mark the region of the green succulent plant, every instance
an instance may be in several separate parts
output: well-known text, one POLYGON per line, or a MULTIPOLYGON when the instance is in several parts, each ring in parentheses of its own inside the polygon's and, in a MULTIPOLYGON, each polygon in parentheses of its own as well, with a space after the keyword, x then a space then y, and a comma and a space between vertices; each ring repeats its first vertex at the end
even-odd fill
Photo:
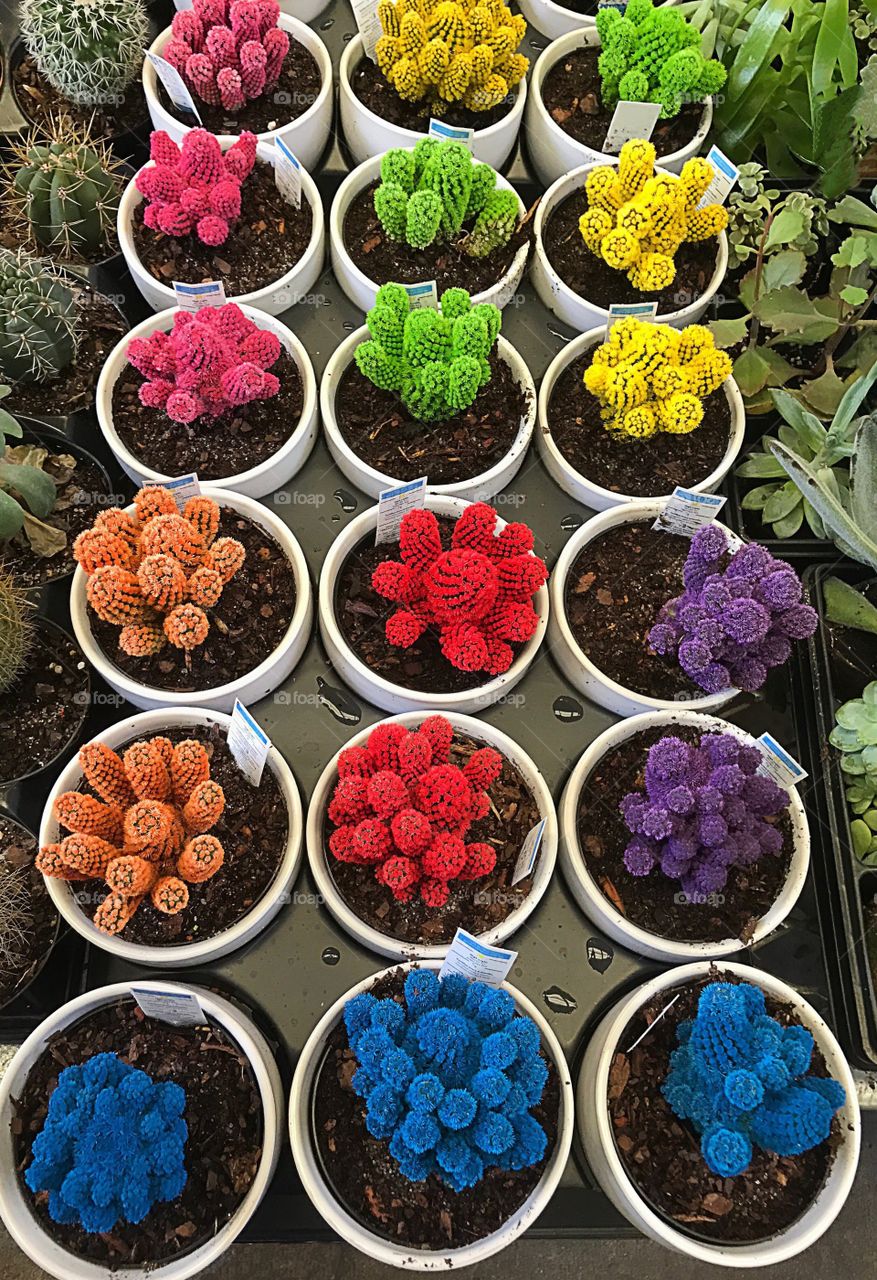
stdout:
POLYGON ((770 177, 758 162, 748 162, 741 165, 737 185, 728 200, 728 216, 729 264, 732 268, 745 265, 757 256, 767 220, 773 215, 771 230, 765 240, 764 257, 788 248, 799 250, 806 256, 814 255, 819 246, 819 238, 827 234, 829 225, 825 200, 808 192, 793 192, 783 195, 778 188, 767 186, 770 177))
POLYGON ((840 767, 846 778, 845 789, 846 800, 853 815, 850 825, 854 851, 857 857, 872 865, 877 863, 877 681, 872 681, 865 688, 861 697, 845 703, 836 711, 836 724, 829 737, 830 743, 841 752, 840 767))
POLYGON ((852 7, 850 11, 850 19, 853 36, 857 43, 872 53, 877 53, 877 4, 869 3, 864 1, 852 7))
MULTIPOLYGON (((6 438, 21 439, 23 434, 21 424, 7 411, 0 407, 0 546, 26 527, 29 520, 43 521, 53 511, 57 498, 57 488, 55 482, 42 468, 41 464, 46 455, 46 450, 32 450, 25 446, 10 447, 6 438)), ((11 391, 7 385, 0 385, 0 401, 11 391)))

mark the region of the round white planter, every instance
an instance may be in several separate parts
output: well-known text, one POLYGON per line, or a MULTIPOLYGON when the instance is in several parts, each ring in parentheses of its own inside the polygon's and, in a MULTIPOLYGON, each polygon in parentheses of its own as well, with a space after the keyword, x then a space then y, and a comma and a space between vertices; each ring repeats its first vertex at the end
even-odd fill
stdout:
MULTIPOLYGON (((530 273, 533 284, 540 299, 564 323, 582 333, 599 326, 605 327, 610 313, 576 293, 563 281, 549 260, 544 244, 545 231, 551 214, 567 197, 583 188, 589 171, 598 165, 589 162, 557 179, 542 198, 534 219, 535 243, 530 273)), ((723 281, 728 267, 728 243, 724 230, 717 239, 717 257, 715 270, 707 287, 699 298, 678 310, 657 315, 660 322, 681 328, 700 320, 723 281)), ((655 165, 655 173, 666 172, 660 165, 655 165)), ((618 162, 616 157, 609 157, 604 163, 618 162)), ((648 301, 649 295, 643 294, 643 300, 648 301)))
POLYGON ((282 13, 287 13, 296 18, 302 23, 310 24, 314 18, 320 14, 327 6, 328 0, 280 0, 280 8, 282 13))
MULTIPOLYGON (((549 648, 555 661, 569 681, 590 700, 618 715, 626 717, 648 711, 680 710, 713 713, 731 702, 738 692, 736 688, 689 699, 681 698, 669 701, 640 694, 619 684, 597 668, 579 646, 569 625, 564 606, 565 584, 573 564, 586 545, 615 526, 626 523, 654 522, 664 507, 666 500, 637 500, 626 504, 610 508, 586 521, 570 538, 560 555, 549 580, 551 607, 549 622, 549 648)), ((742 545, 738 537, 722 525, 729 538, 732 551, 742 545)))
MULTIPOLYGON (((13 1099, 20 1097, 29 1074, 53 1035, 97 1010, 131 994, 129 984, 123 982, 91 990, 54 1011, 20 1046, 0 1082, 0 1218, 16 1243, 35 1265, 59 1280, 106 1280, 112 1273, 107 1266, 76 1257, 53 1240, 40 1225, 31 1208, 30 1194, 22 1191, 14 1164, 12 1139, 13 1099)), ((234 1040, 247 1058, 256 1081, 264 1114, 264 1133, 262 1149, 254 1181, 231 1219, 208 1241, 187 1255, 154 1265, 126 1267, 123 1273, 132 1280, 186 1280, 204 1270, 224 1254, 252 1217, 268 1189, 277 1164, 281 1145, 280 1121, 284 1100, 280 1075, 267 1041, 251 1019, 230 1001, 204 988, 163 981, 137 980, 137 989, 196 994, 206 1015, 217 1024, 234 1040)))
MULTIPOLYGON (((600 39, 595 26, 577 28, 555 39, 540 55, 531 72, 524 133, 530 158, 543 185, 547 187, 569 171, 588 163, 608 164, 618 159, 616 155, 595 150, 577 141, 562 129, 550 115, 543 100, 542 89, 546 77, 556 64, 575 50, 585 46, 600 46, 600 39)), ((713 116, 712 98, 705 102, 698 131, 685 147, 658 157, 661 168, 679 174, 685 161, 699 152, 710 130, 713 116)))
MULTIPOLYGON (((357 34, 347 45, 341 58, 339 69, 339 104, 342 136, 356 164, 395 147, 412 147, 426 131, 426 127, 420 131, 404 128, 387 121, 367 108, 356 95, 351 84, 351 75, 364 55, 362 37, 357 34)), ((525 78, 515 87, 513 104, 505 116, 495 124, 475 131, 472 141, 472 152, 476 159, 499 169, 507 159, 515 146, 523 117, 528 85, 525 78)))
MULTIPOLYGON (((338 574, 348 555, 376 529, 378 507, 372 507, 351 521, 332 543, 324 561, 318 588, 318 605, 320 633, 331 664, 346 685, 375 706, 392 713, 423 710, 445 713, 451 711, 471 713, 491 705, 514 688, 530 667, 543 640, 548 622, 549 598, 547 585, 535 594, 534 608, 539 616, 539 625, 532 638, 523 645, 508 670, 501 675, 486 678, 485 683, 473 689, 454 693, 438 693, 412 690, 390 682, 372 671, 350 648, 335 618, 334 599, 338 574)), ((458 517, 467 504, 462 499, 428 493, 425 506, 439 516, 458 517)), ((398 556, 398 547, 387 543, 388 559, 398 556)), ((496 530, 504 528, 507 521, 497 518, 496 530)))
POLYGON ((627 1172, 616 1149, 607 1101, 610 1066, 632 1017, 649 999, 709 974, 710 962, 700 961, 666 971, 632 991, 611 1008, 593 1032, 579 1071, 576 1094, 578 1130, 590 1169, 616 1208, 639 1230, 662 1245, 703 1263, 734 1268, 753 1268, 783 1263, 811 1246, 828 1229, 844 1205, 855 1178, 861 1142, 861 1122, 855 1082, 839 1044, 823 1019, 792 987, 766 972, 744 965, 720 962, 718 980, 726 971, 760 987, 766 994, 792 1006, 797 1019, 811 1032, 831 1074, 844 1086, 848 1099, 838 1115, 842 1138, 824 1186, 806 1212, 784 1231, 766 1241, 743 1245, 712 1244, 692 1237, 674 1227, 645 1202, 627 1172))
MULTIPOLYGON (((355 349, 369 337, 368 328, 363 326, 345 339, 330 357, 320 386, 320 412, 329 451, 347 480, 370 497, 377 499, 382 491, 403 482, 379 471, 362 460, 347 443, 337 421, 335 407, 337 392, 342 376, 352 360, 355 349)), ((522 357, 510 343, 500 336, 497 342, 497 354, 512 370, 515 380, 525 391, 528 406, 526 416, 521 418, 518 432, 508 452, 488 470, 468 479, 430 486, 432 493, 459 497, 472 501, 486 501, 507 487, 520 470, 533 433, 536 417, 536 394, 532 376, 522 357)))
MULTIPOLYGON (((407 942, 382 933, 364 922, 352 910, 338 890, 331 869, 324 836, 325 813, 337 780, 337 753, 326 766, 316 784, 308 811, 306 836, 308 859, 318 890, 328 910, 340 925, 362 945, 393 960, 441 961, 447 954, 450 944, 434 945, 407 942)), ((532 888, 527 898, 502 921, 488 932, 477 936, 487 947, 501 944, 521 927, 537 907, 549 885, 556 861, 557 847, 557 817, 551 793, 533 759, 511 738, 491 724, 468 716, 451 713, 446 716, 458 733, 467 735, 483 745, 496 749, 520 771, 535 798, 540 814, 546 821, 534 871, 532 888)), ((393 717, 392 721, 413 729, 431 714, 426 710, 393 717)), ((371 725, 362 730, 345 744, 345 748, 364 745, 375 726, 371 725)))
POLYGON ((237 699, 248 706, 270 693, 288 677, 301 657, 308 642, 313 616, 313 599, 306 560, 297 540, 284 522, 271 510, 250 498, 207 485, 201 487, 201 494, 253 521, 274 538, 293 567, 296 589, 295 609, 286 632, 274 651, 251 672, 223 685, 194 692, 177 692, 155 689, 133 680, 108 659, 93 636, 88 615, 86 595, 86 575, 81 567, 77 567, 71 586, 70 603, 71 618, 76 639, 91 664, 115 691, 137 707, 147 711, 156 708, 196 708, 231 712, 237 699))
MULTIPOLYGON (((556 483, 578 502, 595 511, 603 511, 611 507, 643 500, 634 496, 615 492, 596 484, 576 469, 559 448, 551 433, 549 419, 549 405, 556 382, 567 367, 593 346, 605 341, 605 325, 577 337, 568 343, 551 362, 542 379, 538 400, 536 441, 545 467, 556 483)), ((711 493, 717 489, 737 458, 743 444, 746 424, 744 403, 734 378, 728 378, 723 385, 731 416, 728 445, 720 463, 704 479, 688 487, 689 491, 711 493)), ((660 495, 662 501, 671 495, 660 495)))
MULTIPOLYGON (((349 208, 357 196, 373 182, 379 179, 382 154, 373 154, 347 175, 339 187, 331 206, 329 224, 330 255, 334 273, 346 296, 363 312, 367 312, 373 305, 380 286, 355 264, 346 247, 344 239, 344 224, 349 208)), ((517 251, 508 269, 496 284, 471 296, 474 304, 488 302, 502 309, 514 296, 521 282, 528 255, 528 244, 523 244, 517 251)), ((497 188, 513 190, 512 186, 502 175, 497 174, 497 188)), ((526 210, 523 201, 518 197, 520 216, 524 217, 526 210)))
MULTIPOLYGON (((323 42, 317 33, 306 26, 303 17, 281 12, 277 26, 306 49, 316 61, 321 76, 321 86, 315 102, 294 120, 256 135, 260 142, 271 145, 276 138, 281 138, 304 167, 310 171, 316 165, 330 137, 332 121, 333 95, 333 79, 331 59, 323 42)), ((142 83, 153 128, 165 131, 178 143, 191 129, 163 106, 158 91, 157 73, 147 57, 143 62, 142 83)), ((149 52, 162 57, 172 33, 169 26, 152 43, 149 52)), ((224 145, 231 145, 237 135, 217 135, 224 145)), ((278 104, 278 116, 283 116, 285 108, 278 104)))
MULTIPOLYGON (((321 198, 311 175, 301 167, 302 197, 312 209, 312 228, 310 240, 301 258, 287 271, 270 284, 246 294, 231 296, 226 299, 275 316, 307 297, 322 271, 325 249, 325 225, 321 198)), ((174 307, 177 300, 172 287, 156 280, 143 266, 136 251, 132 231, 134 210, 144 200, 132 180, 125 189, 120 202, 117 221, 117 234, 122 253, 135 284, 149 305, 156 311, 174 307)), ((260 142, 257 152, 257 161, 274 164, 274 147, 260 142)), ((222 141, 227 150, 234 140, 230 138, 222 141)))
MULTIPOLYGON (((728 733, 750 746, 756 741, 738 726, 715 717, 675 709, 636 715, 611 726, 589 745, 577 762, 562 793, 558 811, 561 834, 560 857, 566 880, 577 903, 595 925, 616 942, 650 959, 675 963, 724 957, 740 950, 743 945, 738 937, 715 942, 678 941, 650 931, 634 923, 617 909, 603 893, 591 873, 577 834, 577 813, 581 795, 590 775, 603 756, 639 732, 659 727, 672 734, 676 725, 691 726, 703 733, 728 733)), ((810 862, 810 836, 806 812, 796 788, 791 788, 788 812, 792 828, 793 852, 786 880, 777 899, 759 921, 747 946, 756 946, 778 928, 794 907, 803 888, 810 862)), ((649 895, 650 877, 641 879, 642 893, 649 895)))
MULTIPOLYGON (((359 982, 328 1009, 305 1044, 298 1061, 291 1090, 289 1114, 290 1139, 297 1171, 310 1200, 329 1226, 349 1244, 379 1262, 406 1270, 443 1272, 480 1263, 504 1249, 536 1222, 559 1184, 571 1147, 573 1127, 573 1092, 569 1068, 555 1034, 539 1009, 515 988, 504 982, 502 987, 512 995, 519 1013, 529 1016, 539 1028, 544 1052, 551 1057, 559 1076, 559 1112, 557 1141, 541 1179, 524 1203, 507 1222, 490 1235, 465 1246, 435 1252, 398 1245, 369 1231, 338 1201, 327 1184, 315 1148, 312 1131, 311 1093, 329 1036, 340 1021, 347 1001, 366 990, 392 970, 384 970, 359 982)), ((420 967, 438 970, 442 962, 430 960, 420 967)))
MULTIPOLYGON (((301 857, 303 828, 301 800, 293 775, 280 752, 272 746, 265 767, 275 776, 286 806, 289 827, 286 847, 273 881, 247 914, 235 924, 211 938, 178 946, 151 946, 126 940, 123 935, 109 936, 97 929, 79 906, 68 882, 46 876, 45 883, 55 905, 67 923, 89 943, 134 965, 158 966, 166 970, 210 963, 246 944, 265 929, 281 909, 298 873, 301 857)), ((118 751, 134 741, 172 729, 187 728, 194 734, 206 726, 217 725, 227 732, 231 721, 229 716, 213 711, 160 709, 130 716, 97 735, 92 741, 99 741, 118 751)), ((83 777, 75 755, 60 775, 47 799, 40 826, 40 846, 56 842, 63 835, 53 813, 54 802, 63 792, 79 790, 83 777)))
MULTIPOLYGON (((595 27, 595 18, 593 14, 581 14, 551 0, 520 0, 518 7, 530 26, 552 40, 570 32, 577 32, 583 28, 590 29, 595 27)), ((665 4, 657 7, 669 7, 676 4, 679 0, 665 0, 665 4)), ((596 0, 594 6, 596 12, 596 0)))

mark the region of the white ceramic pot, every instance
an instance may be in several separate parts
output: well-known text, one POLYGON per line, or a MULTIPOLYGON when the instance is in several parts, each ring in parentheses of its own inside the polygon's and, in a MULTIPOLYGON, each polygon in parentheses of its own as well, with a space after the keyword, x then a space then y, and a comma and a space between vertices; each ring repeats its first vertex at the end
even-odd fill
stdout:
MULTIPOLYGON (((518 7, 530 26, 552 40, 570 32, 576 32, 582 29, 593 29, 595 25, 595 14, 581 14, 551 0, 520 0, 518 7)), ((665 4, 657 7, 671 7, 679 0, 665 0, 665 4)), ((594 0, 594 12, 598 5, 594 0)))
MULTIPOLYGON (((478 937, 487 947, 500 945, 521 927, 537 907, 549 885, 556 861, 557 847, 557 817, 551 793, 534 761, 514 740, 490 723, 467 716, 451 713, 446 716, 458 733, 472 738, 480 744, 496 749, 519 770, 535 798, 541 816, 546 822, 534 870, 532 887, 528 897, 502 921, 478 937)), ((446 955, 450 945, 413 944, 380 932, 359 918, 338 890, 332 873, 324 836, 325 815, 337 778, 337 752, 326 766, 316 784, 308 811, 306 840, 309 863, 320 895, 329 911, 339 924, 362 945, 393 960, 442 960, 446 955)), ((390 720, 413 729, 432 713, 420 710, 395 717, 390 720)), ((371 725, 362 730, 345 744, 345 748, 364 745, 375 726, 371 725)))
MULTIPOLYGON (((339 68, 339 104, 342 136, 356 164, 396 147, 412 147, 426 131, 407 129, 389 122, 367 108, 356 95, 351 84, 351 75, 364 55, 362 38, 357 34, 347 45, 342 55, 339 68)), ((515 87, 513 104, 505 116, 495 124, 475 131, 472 143, 472 151, 475 158, 497 169, 506 161, 515 146, 522 121, 527 93, 527 86, 525 78, 515 87)))
MULTIPOLYGON (((298 17, 281 11, 278 23, 280 29, 286 32, 312 55, 319 69, 321 84, 316 100, 297 118, 276 128, 257 134, 260 142, 272 145, 276 138, 281 138, 304 167, 309 170, 315 167, 326 146, 331 133, 333 100, 333 80, 331 59, 321 38, 298 17)), ((142 84, 153 128, 165 131, 178 143, 191 129, 163 106, 158 91, 157 75, 151 60, 145 58, 142 71, 142 84)), ((149 52, 162 57, 172 33, 169 26, 152 43, 149 52)), ((223 145, 232 145, 235 135, 218 135, 223 145)), ((278 116, 283 117, 284 106, 278 105, 278 116)))
MULTIPOLYGON (((589 162, 556 180, 543 197, 537 209, 534 220, 535 242, 530 275, 539 298, 563 322, 581 333, 607 323, 610 312, 576 293, 564 282, 549 260, 544 243, 545 231, 551 214, 568 196, 583 188, 588 174, 596 165, 589 162)), ((699 298, 675 311, 659 314, 658 321, 680 328, 699 321, 724 279, 728 264, 728 243, 725 231, 718 236, 716 266, 711 280, 699 298)), ((655 173, 665 172, 661 166, 655 165, 655 173)), ((648 302, 648 294, 642 294, 643 300, 648 302)), ((611 156, 605 163, 618 159, 611 156)), ((582 251, 588 253, 583 244, 582 251)))
MULTIPOLYGON (((556 39, 541 53, 531 72, 528 98, 525 115, 525 138, 533 165, 543 185, 547 187, 569 171, 588 163, 611 164, 618 156, 590 148, 574 139, 559 126, 546 109, 542 94, 545 78, 555 65, 574 51, 584 46, 600 46, 600 39, 595 26, 579 27, 556 39)), ((711 127, 713 115, 712 98, 705 102, 698 131, 685 147, 658 157, 662 168, 678 174, 686 160, 699 153, 711 127)))
MULTIPOLYGON (((589 777, 604 756, 637 733, 659 727, 672 734, 676 726, 692 726, 702 733, 727 733, 749 745, 756 745, 754 738, 737 726, 716 717, 683 711, 671 710, 636 715, 609 727, 588 746, 573 769, 562 794, 558 812, 561 832, 560 862, 572 894, 588 918, 615 942, 651 959, 678 964, 696 960, 721 958, 742 949, 740 938, 731 937, 718 942, 681 941, 655 933, 636 924, 618 910, 603 893, 590 870, 578 838, 577 814, 583 789, 587 787, 589 777)), ((777 929, 795 906, 806 880, 810 858, 809 822, 797 789, 791 787, 788 814, 792 829, 793 851, 787 877, 776 900, 758 922, 747 946, 755 947, 777 929)), ((649 896, 649 878, 642 878, 642 893, 649 896)))
POLYGON ((298 19, 301 23, 308 24, 326 8, 328 0, 280 0, 280 8, 282 13, 288 14, 298 19))
MULTIPOLYGON (((738 692, 737 688, 691 698, 680 698, 668 701, 643 695, 620 685, 600 670, 581 649, 569 625, 564 604, 565 584, 574 563, 585 546, 615 526, 626 523, 647 522, 651 525, 663 509, 666 500, 636 500, 624 505, 612 507, 586 521, 570 538, 560 555, 549 580, 551 611, 549 622, 549 647, 553 658, 569 681, 590 700, 620 716, 629 716, 648 711, 678 710, 714 713, 732 701, 738 692)), ((735 550, 742 545, 740 538, 721 525, 728 537, 731 549, 735 550)), ((680 682, 684 679, 680 668, 680 682)))
MULTIPOLYGON (((293 775, 280 752, 272 746, 265 766, 275 777, 286 806, 288 822, 287 844, 275 877, 262 896, 238 922, 212 938, 181 945, 153 946, 132 942, 123 935, 110 936, 98 930, 77 903, 70 883, 51 877, 45 877, 46 886, 57 908, 67 923, 89 943, 132 964, 156 966, 167 970, 210 963, 245 945, 266 928, 285 904, 300 867, 303 828, 301 800, 293 775)), ((161 709, 130 716, 92 738, 119 752, 134 741, 172 729, 187 728, 193 735, 206 726, 216 725, 227 732, 231 721, 229 716, 215 711, 161 709)), ((65 792, 78 790, 83 782, 78 760, 75 755, 60 775, 47 799, 40 826, 40 847, 56 842, 64 836, 52 812, 57 797, 65 792)))
MULTIPOLYGON (((320 412, 329 451, 347 480, 370 497, 377 499, 382 491, 401 483, 399 479, 383 473, 366 463, 351 449, 338 425, 335 408, 338 387, 358 345, 369 337, 368 328, 364 326, 347 337, 333 353, 327 365, 320 388, 320 412)), ((532 436, 536 418, 536 391, 530 371, 517 350, 500 335, 497 342, 497 354, 512 370, 515 380, 525 391, 528 406, 526 415, 520 419, 519 429, 508 452, 488 470, 468 479, 430 486, 431 492, 478 501, 487 500, 509 486, 521 467, 532 436)))
MULTIPOLYGON (((373 305, 380 286, 355 264, 344 242, 344 224, 349 209, 356 197, 366 188, 380 177, 382 154, 374 154, 348 174, 339 186, 330 210, 329 229, 330 256, 334 273, 346 296, 363 312, 367 312, 373 305)), ((516 253, 508 269, 496 284, 472 296, 472 303, 491 303, 502 309, 518 291, 528 256, 528 244, 522 244, 516 253)), ((497 188, 513 190, 510 183, 501 175, 497 174, 497 188)), ((522 200, 518 197, 520 216, 524 216, 526 209, 522 200)))
POLYGON ((195 692, 178 692, 155 689, 135 681, 109 660, 95 640, 89 620, 86 597, 86 575, 81 567, 77 567, 71 586, 70 608, 74 634, 87 659, 115 692, 143 711, 158 708, 195 708, 231 712, 236 699, 249 706, 274 690, 290 675, 306 648, 313 618, 313 599, 306 560, 299 544, 289 528, 272 510, 245 496, 206 485, 201 487, 201 494, 253 521, 274 538, 292 566, 296 589, 296 604, 287 631, 273 652, 249 673, 223 685, 195 692))
MULTIPOLYGON (((287 271, 265 287, 241 295, 231 296, 226 299, 275 316, 307 297, 317 280, 322 269, 325 250, 325 225, 321 198, 311 175, 301 167, 302 197, 312 209, 312 228, 310 240, 301 258, 287 271)), ((172 286, 158 281, 142 265, 136 251, 132 231, 134 210, 144 199, 135 187, 135 180, 131 180, 123 192, 117 216, 117 234, 122 253, 135 284, 149 305, 156 311, 174 307, 177 301, 172 286)), ((274 164, 274 147, 260 142, 257 152, 257 161, 274 164)), ((226 149, 234 140, 224 140, 226 149)))
MULTIPOLYGON (((393 713, 422 710, 469 713, 485 708, 507 694, 519 683, 534 660, 544 637, 548 621, 549 599, 547 586, 543 586, 535 595, 534 607, 539 617, 539 625, 532 638, 523 645, 508 670, 499 676, 487 677, 484 683, 470 690, 450 693, 439 693, 411 690, 391 682, 371 670, 348 645, 335 617, 334 599, 338 574, 349 554, 377 528, 377 506, 362 513, 346 526, 331 545, 324 561, 318 588, 318 605, 320 633, 331 664, 345 683, 359 695, 383 710, 393 713)), ((467 504, 462 499, 428 493, 425 506, 440 516, 457 518, 467 504)), ((387 543, 387 558, 398 558, 398 547, 387 543)), ((497 517, 496 530, 504 528, 507 522, 497 517)))
MULTIPOLYGON (((545 467, 555 482, 578 502, 595 511, 603 511, 611 507, 642 500, 634 496, 615 492, 597 484, 578 471, 557 445, 551 432, 549 418, 549 405, 556 382, 567 367, 593 346, 605 341, 606 329, 603 325, 577 337, 568 343, 551 362, 542 379, 538 400, 536 441, 545 467)), ((746 424, 744 403, 734 378, 728 378, 723 385, 731 416, 728 445, 720 462, 703 480, 688 486, 689 491, 711 493, 717 489, 735 462, 743 444, 746 424)), ((663 500, 671 495, 659 495, 663 500)))
POLYGON ((703 961, 674 968, 657 976, 620 999, 603 1018, 591 1036, 578 1076, 576 1102, 578 1130, 590 1169, 613 1205, 639 1230, 662 1245, 703 1263, 733 1268, 756 1268, 783 1263, 803 1252, 825 1233, 842 1209, 855 1179, 861 1143, 861 1122, 855 1082, 839 1044, 823 1019, 793 988, 771 974, 745 965, 720 962, 717 978, 728 972, 760 987, 765 994, 793 1007, 796 1018, 811 1032, 832 1076, 844 1086, 848 1099, 838 1115, 841 1137, 827 1179, 813 1203, 784 1231, 766 1241, 748 1244, 706 1243, 673 1226, 648 1205, 629 1176, 616 1149, 607 1100, 610 1067, 636 1011, 656 996, 708 975, 711 962, 703 961))
MULTIPOLYGON (((490 1235, 465 1246, 435 1252, 399 1245, 368 1230, 336 1199, 323 1174, 313 1138, 311 1096, 328 1038, 341 1020, 345 1005, 355 996, 367 990, 392 970, 384 970, 359 982, 328 1009, 308 1039, 299 1057, 291 1090, 289 1114, 290 1137, 295 1164, 306 1193, 324 1220, 344 1241, 380 1263, 406 1270, 444 1272, 480 1263, 504 1249, 536 1222, 559 1184, 571 1147, 573 1124, 573 1093, 569 1069, 559 1042, 540 1010, 515 988, 504 982, 502 987, 512 995, 519 1013, 529 1016, 539 1028, 544 1052, 550 1057, 560 1077, 558 1138, 545 1170, 529 1197, 508 1221, 490 1235)), ((418 967, 440 969, 441 961, 429 961, 418 967)))
MULTIPOLYGON (((0 1217, 15 1242, 37 1267, 60 1280, 105 1280, 116 1271, 71 1254, 48 1235, 32 1211, 30 1193, 23 1193, 13 1161, 12 1126, 14 1111, 13 1099, 20 1098, 28 1075, 54 1035, 100 1009, 130 994, 130 984, 123 982, 91 990, 55 1010, 20 1046, 0 1082, 0 1217)), ((228 1034, 245 1054, 254 1075, 265 1119, 262 1148, 254 1181, 233 1216, 211 1239, 192 1252, 155 1265, 124 1267, 124 1274, 132 1280, 187 1280, 211 1265, 225 1253, 249 1222, 265 1195, 277 1165, 281 1144, 280 1118, 284 1100, 279 1072, 266 1039, 249 1017, 230 1001, 204 988, 163 981, 137 980, 138 989, 195 994, 207 1016, 228 1034)))

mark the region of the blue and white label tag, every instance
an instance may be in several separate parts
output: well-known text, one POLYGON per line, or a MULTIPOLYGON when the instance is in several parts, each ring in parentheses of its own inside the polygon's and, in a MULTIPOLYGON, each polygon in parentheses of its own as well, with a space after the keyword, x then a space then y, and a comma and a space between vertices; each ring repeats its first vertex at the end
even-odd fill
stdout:
POLYGON ((191 473, 186 475, 167 480, 161 485, 171 493, 180 512, 191 497, 199 496, 201 492, 200 485, 197 473, 191 473))
POLYGON ((362 39, 365 53, 374 62, 376 58, 376 44, 383 34, 381 25, 378 15, 378 0, 350 0, 359 33, 362 39))
POLYGON ((634 102, 621 100, 616 105, 602 148, 605 153, 618 154, 626 142, 635 139, 650 140, 661 111, 661 104, 645 102, 634 102))
POLYGON ((259 786, 267 757, 272 747, 271 741, 253 717, 240 701, 236 699, 233 710, 227 736, 228 747, 242 773, 253 786, 259 786))
POLYGON ((183 282, 173 281, 173 287, 177 305, 180 309, 195 313, 205 306, 222 307, 227 301, 223 282, 219 280, 191 284, 183 282))
POLYGON ((525 838, 511 880, 511 884, 515 885, 531 874, 534 868, 548 819, 544 818, 533 827, 525 838))
POLYGON ((517 959, 517 952, 484 944, 463 929, 458 928, 453 941, 439 973, 440 979, 454 973, 459 974, 471 981, 479 981, 494 987, 501 986, 517 959))
POLYGON ((456 141, 461 143, 471 150, 475 132, 474 128, 453 126, 441 120, 430 118, 428 130, 428 136, 433 137, 441 141, 456 141))
POLYGON ((146 56, 152 64, 173 105, 179 109, 193 114, 201 125, 201 117, 191 93, 180 72, 164 58, 151 52, 147 52, 146 56))
POLYGON ((626 317, 633 316, 645 322, 653 322, 657 320, 657 301, 624 304, 610 303, 609 314, 606 327, 606 337, 608 341, 612 327, 617 321, 626 317))
POLYGON ((703 526, 712 522, 726 501, 725 497, 715 494, 700 493, 689 491, 677 486, 653 525, 652 529, 691 537, 703 526))
POLYGON ((712 146, 706 157, 714 172, 714 176, 698 207, 700 208, 713 203, 724 204, 730 192, 737 182, 739 175, 739 169, 717 146, 712 146))
POLYGON ((438 300, 437 285, 435 280, 412 284, 403 285, 408 295, 411 310, 427 308, 438 309, 438 300))
POLYGON ((274 174, 276 187, 287 202, 297 209, 301 208, 302 180, 300 163, 288 146, 280 137, 276 137, 274 144, 275 155, 274 166, 274 174))
POLYGON ((157 990, 132 986, 130 990, 132 996, 145 1015, 173 1026, 191 1026, 206 1025, 208 1020, 195 993, 191 991, 179 991, 157 990))
POLYGON ((427 477, 421 478, 381 492, 379 497, 375 544, 398 541, 401 521, 408 512, 423 507, 426 495, 427 477))
POLYGON ((624 13, 626 9, 626 0, 598 0, 598 7, 599 9, 611 7, 617 9, 622 13, 624 13))
POLYGON ((808 777, 807 771, 768 733, 763 733, 756 742, 762 752, 763 760, 758 772, 768 777, 785 789, 790 789, 808 777))

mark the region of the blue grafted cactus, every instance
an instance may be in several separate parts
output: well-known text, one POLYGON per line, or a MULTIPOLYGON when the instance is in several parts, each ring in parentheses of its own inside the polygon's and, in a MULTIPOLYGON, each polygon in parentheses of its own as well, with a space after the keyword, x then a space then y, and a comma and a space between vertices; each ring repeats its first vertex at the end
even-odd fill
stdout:
POLYGON ((701 1138, 701 1153, 712 1172, 728 1178, 744 1172, 752 1159, 754 1145, 781 1156, 798 1156, 828 1138, 834 1112, 843 1105, 846 1095, 842 1085, 833 1079, 805 1075, 811 1060, 814 1041, 811 1033, 797 1023, 786 1027, 767 1015, 763 991, 749 984, 710 983, 701 993, 696 1017, 678 1025, 679 1046, 671 1055, 669 1072, 661 1091, 678 1118, 690 1121, 701 1138))
POLYGON ((86 1232, 97 1233, 111 1231, 119 1219, 140 1223, 156 1202, 176 1199, 185 1187, 184 1147, 188 1132, 183 1116, 186 1092, 174 1082, 155 1083, 147 1073, 133 1068, 111 1053, 102 1053, 62 1071, 49 1101, 47 1120, 32 1145, 33 1161, 23 1176, 32 1192, 49 1191, 49 1215, 55 1223, 79 1223, 86 1232))
POLYGON ((377 1139, 389 1139, 389 1150, 404 1177, 416 1183, 434 1172, 456 1192, 477 1184, 488 1167, 516 1170, 536 1164, 546 1152, 546 1133, 528 1110, 540 1102, 548 1073, 540 1054, 540 1032, 530 1017, 516 1017, 513 998, 506 992, 451 974, 440 981, 433 971, 413 969, 404 982, 405 1005, 364 993, 348 1002, 344 1015, 349 1041, 360 1065, 352 1080, 356 1093, 367 1101, 366 1128, 377 1139))

